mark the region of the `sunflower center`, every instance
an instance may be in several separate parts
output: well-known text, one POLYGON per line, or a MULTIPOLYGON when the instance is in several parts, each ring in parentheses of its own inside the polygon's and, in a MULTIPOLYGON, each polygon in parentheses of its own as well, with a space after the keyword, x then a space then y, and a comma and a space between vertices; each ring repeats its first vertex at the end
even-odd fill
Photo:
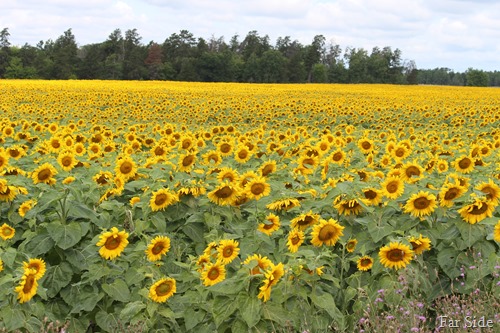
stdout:
POLYGON ((127 174, 131 172, 133 168, 133 164, 128 161, 124 161, 120 166, 120 172, 123 174, 127 174))
POLYGON ((164 193, 160 193, 155 196, 155 204, 158 206, 163 205, 167 200, 167 195, 164 193))
POLYGON ((360 263, 362 267, 364 267, 368 266, 372 263, 370 259, 364 258, 366 259, 362 259, 360 263))
POLYGON ((469 212, 469 214, 476 215, 480 215, 484 213, 488 210, 488 205, 485 203, 480 203, 478 204, 473 204, 472 208, 469 212))
POLYGON ((70 156, 67 156, 63 158, 62 161, 61 160, 63 166, 67 167, 71 165, 73 160, 70 156))
POLYGON ((220 148, 220 149, 222 153, 226 153, 230 152, 231 148, 231 145, 227 144, 228 143, 223 143, 220 148))
POLYGON ((413 176, 420 176, 420 172, 419 168, 418 168, 414 166, 409 166, 406 170, 405 172, 407 176, 411 178, 413 176))
POLYGON ((333 238, 334 238, 337 233, 337 229, 335 226, 331 225, 326 225, 322 227, 318 234, 318 239, 321 241, 327 241, 333 238))
POLYGON ((389 193, 393 193, 397 192, 398 188, 399 188, 398 183, 399 182, 393 181, 387 184, 386 188, 389 193))
POLYGON ((371 148, 371 143, 367 141, 363 141, 361 145, 363 149, 367 150, 371 148))
POLYGON ((470 159, 468 158, 464 158, 458 162, 459 167, 462 169, 467 169, 472 163, 470 159))
POLYGON ((25 294, 30 293, 35 283, 35 275, 33 274, 29 274, 26 279, 25 282, 23 289, 23 291, 25 294))
POLYGON ((294 245, 298 244, 300 241, 300 237, 297 235, 293 236, 291 239, 291 243, 294 245))
POLYGON ((413 204, 415 208, 421 210, 421 209, 425 209, 430 206, 431 201, 424 197, 420 197, 416 199, 415 199, 413 203, 413 204))
POLYGON ((219 277, 220 273, 218 268, 211 268, 207 274, 207 277, 211 280, 215 280, 219 277))
POLYGON ((486 187, 484 187, 481 191, 486 194, 486 197, 491 200, 492 198, 496 197, 496 191, 492 188, 488 186, 486 187))
POLYGON ((386 256, 390 261, 395 262, 403 261, 405 253, 403 250, 399 249, 393 249, 389 251, 388 251, 386 256))
POLYGON ((172 289, 171 283, 165 282, 156 287, 156 294, 159 296, 164 296, 168 294, 172 289))
POLYGON ((154 255, 156 255, 160 254, 165 247, 164 246, 162 243, 158 243, 156 244, 155 244, 151 251, 154 255))
POLYGON ((224 247, 223 253, 223 257, 227 258, 232 256, 232 255, 234 251, 232 247, 226 247, 225 249, 224 247))
POLYGON ((372 190, 368 190, 364 192, 365 198, 368 199, 375 199, 377 196, 377 192, 376 192, 372 190))
POLYGON ((311 224, 314 220, 312 216, 306 215, 308 216, 306 216, 302 219, 298 221, 298 225, 301 225, 302 226, 311 224))
POLYGON ((214 154, 211 154, 208 158, 209 162, 210 161, 216 162, 215 163, 219 161, 218 155, 214 154))
POLYGON ((154 151, 154 153, 156 156, 160 156, 164 154, 165 152, 165 150, 161 147, 156 147, 154 151))
POLYGON ((395 151, 395 155, 398 157, 403 157, 405 154, 405 149, 403 148, 399 148, 395 151))
POLYGON ((248 152, 246 150, 242 150, 238 152, 238 156, 240 159, 244 159, 248 156, 248 152))
POLYGON ((446 200, 451 200, 457 197, 459 192, 460 191, 456 188, 451 188, 445 193, 444 198, 446 200))
POLYGON ((38 178, 40 181, 44 181, 48 179, 52 176, 52 171, 51 173, 50 169, 42 169, 38 174, 38 178))
POLYGON ((121 241, 119 237, 108 237, 108 238, 105 243, 105 248, 109 250, 113 250, 119 247, 121 241))
POLYGON ((56 149, 60 147, 62 145, 57 141, 52 141, 51 146, 56 149))
POLYGON ((251 185, 251 191, 253 195, 258 195, 262 194, 265 190, 265 188, 264 184, 258 183, 251 185))
POLYGON ((194 156, 193 155, 189 155, 185 157, 184 156, 182 163, 183 166, 185 167, 189 166, 193 163, 194 159, 194 156))
POLYGON ((15 158, 20 155, 20 152, 16 149, 12 149, 14 150, 10 150, 9 153, 11 157, 15 158))
POLYGON ((2 232, 4 236, 10 236, 12 234, 12 230, 9 228, 6 228, 2 229, 2 232))
POLYGON ((341 160, 342 160, 343 155, 342 154, 341 152, 336 152, 334 155, 333 153, 332 160, 337 162, 341 160))
POLYGON ((224 187, 216 191, 215 194, 216 197, 224 199, 229 197, 232 195, 233 191, 230 187, 226 186, 224 186, 224 187))
POLYGON ((264 176, 264 177, 271 173, 272 173, 273 169, 273 166, 271 165, 266 165, 262 170, 262 176, 264 176))

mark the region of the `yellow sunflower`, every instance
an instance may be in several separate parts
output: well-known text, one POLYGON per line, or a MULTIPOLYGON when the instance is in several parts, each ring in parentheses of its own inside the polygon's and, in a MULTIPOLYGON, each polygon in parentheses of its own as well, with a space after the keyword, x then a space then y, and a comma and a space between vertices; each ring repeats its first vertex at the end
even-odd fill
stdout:
POLYGON ((436 209, 437 205, 436 196, 428 192, 420 191, 412 195, 404 206, 404 212, 409 213, 413 216, 417 217, 421 217, 429 215, 436 209))
POLYGON ((404 190, 404 184, 402 180, 398 177, 388 177, 383 181, 381 185, 382 189, 382 194, 386 197, 390 199, 395 199, 399 197, 403 194, 404 190))
POLYGON ((75 157, 73 152, 69 150, 67 150, 60 153, 59 154, 57 160, 58 163, 64 171, 70 171, 77 165, 78 161, 75 157))
POLYGON ((136 196, 132 197, 129 201, 129 203, 132 207, 133 206, 140 202, 141 201, 140 197, 136 196))
POLYGON ((358 270, 363 271, 367 271, 371 269, 373 265, 374 262, 372 257, 366 255, 361 257, 357 260, 357 266, 358 270))
POLYGON ((467 191, 466 188, 465 188, 461 186, 457 183, 453 184, 454 183, 445 183, 441 189, 438 196, 439 200, 439 205, 443 207, 452 207, 454 202, 453 200, 460 197, 461 196, 467 191))
POLYGON ((233 153, 234 147, 232 143, 230 142, 222 141, 217 145, 217 149, 219 153, 223 156, 228 156, 232 154, 233 153))
POLYGON ((0 236, 3 240, 7 240, 13 238, 15 235, 15 229, 5 223, 0 227, 0 236))
POLYGON ((99 250, 99 254, 104 258, 109 260, 120 256, 123 251, 128 244, 128 238, 129 234, 125 231, 119 231, 116 227, 112 227, 110 231, 105 232, 99 236, 100 239, 96 245, 101 247, 99 250))
POLYGON ((258 295, 258 299, 263 299, 264 302, 266 302, 270 299, 270 295, 272 287, 276 285, 284 274, 284 268, 282 262, 277 265, 271 264, 271 268, 267 272, 264 279, 264 283, 259 289, 260 291, 258 295))
POLYGON ((227 205, 231 205, 237 198, 240 193, 237 186, 230 183, 226 182, 221 184, 212 191, 207 194, 208 198, 213 202, 221 206, 227 205))
POLYGON ((231 263, 238 255, 240 250, 238 246, 240 246, 238 242, 234 240, 221 240, 218 247, 217 248, 218 253, 217 260, 223 264, 224 265, 231 263))
POLYGON ((468 223, 473 224, 477 223, 488 217, 492 217, 493 212, 495 208, 495 206, 492 202, 485 198, 476 198, 473 203, 467 205, 458 210, 463 219, 468 223))
POLYGON ((3 262, 0 258, 0 272, 3 271, 4 268, 3 263, 3 262))
POLYGON ((323 245, 334 246, 338 240, 343 234, 344 227, 339 224, 337 220, 331 219, 327 220, 321 219, 319 223, 313 226, 311 234, 312 238, 311 243, 315 246, 319 247, 323 245))
POLYGON ((366 138, 362 138, 358 140, 357 144, 363 154, 368 154, 374 151, 374 141, 370 139, 366 138))
POLYGON ((222 183, 223 182, 235 183, 238 181, 239 177, 238 172, 234 169, 227 167, 223 167, 225 168, 221 168, 217 175, 217 180, 222 183))
POLYGON ((29 259, 28 262, 23 262, 24 275, 25 274, 34 274, 36 280, 37 280, 41 279, 44 275, 46 271, 46 264, 44 260, 39 258, 34 258, 36 259, 29 259))
POLYGON ((70 184, 76 180, 76 178, 72 176, 70 176, 66 177, 64 180, 63 178, 62 184, 68 185, 69 184, 70 184))
POLYGON ((427 251, 431 249, 431 241, 428 237, 424 237, 420 234, 418 238, 413 236, 409 238, 409 241, 412 247, 412 249, 416 255, 419 255, 423 253, 423 251, 427 251))
POLYGON ((7 183, 5 182, 0 185, 0 201, 2 201, 9 202, 14 200, 18 193, 18 189, 14 186, 10 186, 6 185, 7 183))
POLYGON ((192 170, 196 161, 196 154, 194 153, 185 153, 187 154, 180 155, 179 158, 179 171, 188 172, 192 170))
POLYGON ((313 225, 317 223, 320 219, 320 215, 318 214, 314 214, 311 209, 309 212, 301 214, 290 221, 290 226, 295 229, 296 228, 300 230, 304 230, 308 227, 313 225))
POLYGON ((280 228, 280 220, 278 216, 274 214, 271 213, 266 216, 266 220, 265 223, 260 223, 258 226, 257 230, 258 230, 263 233, 270 236, 271 234, 280 228))
POLYGON ((250 275, 263 274, 270 267, 271 267, 272 263, 268 258, 264 256, 264 257, 259 254, 254 254, 252 255, 247 257, 243 263, 243 264, 248 265, 252 263, 256 265, 252 267, 250 271, 250 275))
POLYGON ((276 172, 277 169, 276 162, 277 161, 271 160, 262 164, 260 168, 259 169, 260 173, 263 177, 267 177, 270 174, 276 172))
POLYGON ((179 201, 178 195, 174 192, 173 192, 168 189, 160 189, 152 193, 150 201, 150 207, 152 211, 156 211, 163 210, 167 207, 179 201))
POLYGON ((43 183, 50 185, 54 185, 56 182, 55 178, 53 178, 57 173, 56 169, 52 165, 48 163, 44 163, 44 164, 35 169, 32 174, 31 177, 34 183, 34 184, 43 183))
POLYGON ((296 198, 283 198, 285 199, 280 199, 273 202, 267 205, 266 204, 266 208, 273 210, 281 211, 282 210, 287 210, 291 209, 295 207, 300 207, 300 201, 296 198))
POLYGON ((0 170, 1 170, 7 166, 9 161, 9 155, 4 151, 0 151, 0 170))
POLYGON ((225 266, 220 262, 218 261, 214 263, 208 263, 205 267, 201 274, 201 278, 204 286, 211 286, 216 284, 225 280, 226 275, 226 271, 225 266))
POLYGON ((234 154, 235 158, 235 160, 239 163, 243 164, 250 160, 252 153, 248 148, 247 146, 243 145, 238 145, 238 146, 234 154))
POLYGON ((206 165, 211 165, 215 166, 219 165, 222 161, 222 156, 219 152, 215 151, 208 151, 208 152, 202 155, 203 160, 206 165))
POLYGON ((345 215, 347 216, 351 214, 356 215, 358 215, 363 209, 363 208, 360 204, 357 199, 343 199, 339 195, 334 201, 333 205, 341 215, 345 215))
POLYGON ((196 264, 199 268, 196 270, 200 273, 202 272, 207 264, 211 263, 211 259, 210 255, 203 254, 199 256, 196 262, 196 264))
POLYGON ((287 244, 286 244, 290 252, 293 253, 297 252, 299 248, 303 243, 305 239, 305 237, 304 232, 297 228, 295 228, 290 231, 287 238, 287 244))
POLYGON ((382 265, 388 268, 400 269, 405 267, 409 264, 413 257, 414 253, 408 246, 399 242, 392 242, 387 246, 382 247, 379 252, 379 258, 382 265))
POLYGON ((162 278, 156 282, 150 287, 149 292, 149 298, 158 303, 163 303, 167 301, 176 291, 176 280, 172 278, 162 278))
POLYGON ((338 165, 342 165, 344 162, 346 158, 346 154, 341 148, 337 148, 336 150, 331 153, 325 161, 325 162, 329 163, 333 163, 338 165))
POLYGON ((360 200, 366 205, 369 206, 377 206, 381 203, 382 199, 382 195, 381 191, 374 188, 368 188, 363 190, 363 195, 365 197, 360 200))
POLYGON ((137 168, 135 163, 130 156, 126 155, 123 155, 118 158, 116 162, 115 171, 116 175, 123 177, 126 181, 135 176, 136 172, 137 172, 137 168))
POLYGON ((352 239, 348 241, 345 246, 346 250, 350 253, 354 252, 357 244, 359 242, 355 239, 352 239))
POLYGON ((35 270, 30 270, 29 272, 25 272, 21 278, 21 281, 19 285, 15 287, 15 290, 18 294, 18 298, 20 303, 24 303, 29 301, 35 296, 37 292, 38 284, 36 277, 35 270))
POLYGON ((244 190, 248 198, 258 200, 265 196, 269 195, 271 191, 271 188, 264 177, 258 177, 249 181, 245 186, 244 190))
POLYGON ((414 162, 415 163, 408 163, 404 164, 401 168, 401 179, 406 182, 411 184, 416 182, 423 178, 424 169, 418 164, 414 162))
POLYGON ((499 220, 496 225, 495 225, 493 234, 493 238, 495 241, 500 243, 500 220, 499 220))
POLYGON ((160 260, 162 255, 166 254, 169 250, 171 245, 170 242, 170 238, 166 236, 156 236, 150 243, 145 251, 148 260, 152 262, 160 260))
POLYGON ((490 180, 487 182, 483 182, 477 185, 476 189, 484 193, 485 193, 487 199, 491 201, 493 205, 498 205, 498 204, 500 197, 500 187, 496 184, 494 183, 492 179, 488 179, 490 180))
POLYGON ((458 172, 466 174, 471 172, 474 168, 474 161, 471 157, 463 155, 462 156, 456 159, 452 162, 452 165, 455 169, 458 172))

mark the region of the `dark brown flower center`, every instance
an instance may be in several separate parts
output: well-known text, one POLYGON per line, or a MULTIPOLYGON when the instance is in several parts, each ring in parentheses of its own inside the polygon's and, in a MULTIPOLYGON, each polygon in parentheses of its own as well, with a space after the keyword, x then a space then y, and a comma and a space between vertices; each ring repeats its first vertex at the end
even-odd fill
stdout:
POLYGON ((104 245, 106 249, 111 250, 118 248, 121 243, 121 239, 117 236, 110 236, 112 237, 108 237, 104 245))
POLYGON ((388 260, 395 262, 403 261, 405 253, 403 250, 399 249, 393 249, 389 251, 388 251, 386 256, 388 260))
POLYGON ((163 282, 158 286, 156 288, 156 294, 159 296, 164 296, 168 294, 172 290, 172 286, 171 283, 167 282, 163 282))
POLYGON ((322 227, 318 234, 318 238, 319 240, 324 242, 332 239, 336 236, 337 232, 337 228, 335 226, 331 225, 326 225, 322 227))
POLYGON ((425 197, 420 197, 416 199, 415 199, 413 203, 413 204, 415 208, 420 210, 425 209, 429 207, 431 203, 432 202, 425 197))

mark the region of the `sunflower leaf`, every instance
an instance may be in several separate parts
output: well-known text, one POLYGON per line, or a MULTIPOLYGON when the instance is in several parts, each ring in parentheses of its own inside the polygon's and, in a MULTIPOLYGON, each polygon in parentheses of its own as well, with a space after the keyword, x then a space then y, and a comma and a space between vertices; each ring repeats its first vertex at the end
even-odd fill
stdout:
POLYGON ((238 308, 239 306, 241 316, 245 322, 250 328, 256 325, 260 321, 261 317, 261 312, 262 304, 260 300, 256 297, 248 294, 249 293, 240 293, 238 299, 238 308))
POLYGON ((129 289, 127 285, 124 281, 120 279, 116 279, 113 283, 109 284, 104 284, 102 285, 102 289, 112 298, 118 301, 123 302, 128 302, 130 298, 130 293, 129 289))
POLYGON ((65 250, 72 247, 80 241, 82 237, 82 232, 81 227, 79 223, 74 222, 64 225, 59 222, 52 222, 47 225, 47 230, 52 239, 55 241, 56 245, 65 250))
POLYGON ((24 312, 18 309, 12 309, 8 307, 2 310, 3 314, 2 313, 3 322, 7 331, 13 331, 17 329, 22 327, 25 321, 25 317, 24 312))

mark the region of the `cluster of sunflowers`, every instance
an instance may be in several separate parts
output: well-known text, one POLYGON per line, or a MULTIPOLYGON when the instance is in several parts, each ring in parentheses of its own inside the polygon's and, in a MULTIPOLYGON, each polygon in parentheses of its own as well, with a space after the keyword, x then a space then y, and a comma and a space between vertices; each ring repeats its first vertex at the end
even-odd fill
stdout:
MULTIPOLYGON (((420 255, 442 242, 433 228, 439 223, 464 223, 471 226, 485 223, 488 241, 500 242, 500 224, 496 213, 500 199, 498 160, 500 145, 498 98, 488 90, 483 90, 484 98, 477 101, 477 90, 428 87, 394 87, 388 92, 386 86, 266 85, 211 85, 191 83, 66 82, 8 81, 0 90, 4 97, 0 106, 6 117, 0 120, 0 196, 2 212, 17 213, 16 218, 0 226, 0 238, 21 244, 29 227, 23 220, 42 219, 36 214, 41 199, 50 188, 88 191, 89 210, 99 212, 110 203, 146 220, 155 214, 170 223, 169 214, 177 214, 182 221, 204 222, 205 215, 237 216, 251 230, 283 247, 291 258, 299 258, 303 250, 344 249, 358 272, 368 274, 375 264, 387 268, 402 269, 420 255), (388 224, 376 224, 386 233, 369 240, 371 223, 379 213, 381 218, 397 216, 414 224, 394 236, 388 224)), ((189 244, 190 263, 204 286, 209 287, 226 280, 226 267, 243 254, 250 275, 263 276, 257 297, 265 302, 271 299, 271 291, 286 274, 293 274, 290 260, 271 251, 240 253, 240 242, 222 231, 232 227, 229 222, 216 231, 204 226, 203 244, 189 244)), ((121 220, 117 224, 100 229, 96 252, 106 260, 116 260, 132 242, 142 237, 121 220)), ((150 224, 145 229, 150 242, 143 253, 149 262, 161 262, 170 250, 171 239, 150 224)), ((36 294, 36 286, 46 266, 29 262, 18 288, 20 302, 26 302, 36 294)), ((148 296, 155 302, 164 303, 177 292, 177 279, 161 275, 152 281, 148 296)), ((335 269, 321 263, 305 270, 318 276, 335 269)), ((63 221, 67 214, 63 208, 60 217, 63 221)))

